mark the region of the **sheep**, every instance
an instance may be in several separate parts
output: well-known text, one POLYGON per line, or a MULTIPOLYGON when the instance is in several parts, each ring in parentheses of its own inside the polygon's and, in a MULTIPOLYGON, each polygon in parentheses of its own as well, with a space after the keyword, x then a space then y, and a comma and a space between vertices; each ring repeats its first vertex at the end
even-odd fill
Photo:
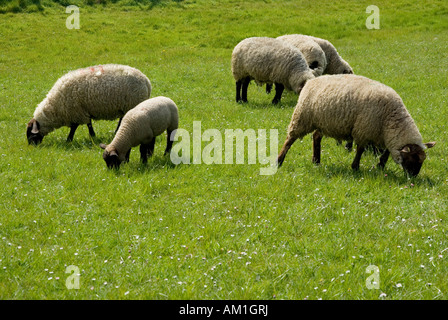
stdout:
POLYGON ((327 40, 312 36, 304 36, 308 37, 317 43, 321 47, 325 54, 327 63, 326 67, 324 70, 323 74, 330 74, 328 75, 337 74, 354 74, 352 67, 341 57, 332 43, 327 40))
POLYGON ((231 66, 232 73, 236 83, 236 102, 247 102, 247 89, 251 80, 255 80, 258 85, 265 83, 275 83, 276 93, 272 103, 276 104, 280 102, 283 90, 285 89, 293 91, 298 94, 307 80, 314 78, 312 71, 308 66, 302 53, 298 49, 287 43, 277 39, 265 37, 251 37, 243 40, 236 45, 232 53, 231 66))
POLYGON ((357 145, 356 153, 352 166, 352 170, 358 170, 361 156, 368 142, 385 149, 378 164, 378 168, 384 169, 390 153, 393 160, 402 166, 405 172, 414 177, 418 174, 426 157, 424 149, 434 147, 435 142, 422 143, 422 138, 418 129, 400 97, 392 88, 373 80, 358 75, 325 75, 314 79, 307 82, 300 95, 289 126, 286 140, 278 156, 277 163, 280 168, 289 149, 296 139, 301 139, 307 134, 314 131, 313 136, 313 163, 320 163, 321 140, 324 135, 341 140, 348 140, 353 139, 357 145))
MULTIPOLYGON (((314 40, 307 36, 298 34, 291 34, 277 37, 277 39, 287 42, 295 47, 300 50, 304 57, 309 67, 312 71, 315 77, 322 75, 326 67, 327 63, 325 53, 319 45, 314 40)), ((266 84, 266 93, 270 93, 272 88, 272 84, 266 84)))
POLYGON ((29 144, 38 144, 42 142, 43 137, 55 129, 64 126, 70 127, 70 132, 67 138, 68 142, 72 141, 78 125, 87 124, 90 137, 96 137, 92 126, 91 119, 112 120, 120 117, 117 129, 124 114, 129 110, 150 97, 151 89, 150 80, 140 71, 129 66, 113 64, 106 64, 79 69, 69 72, 58 79, 43 101, 36 107, 33 118, 27 124, 27 137, 29 144))
POLYGON ((170 98, 160 96, 143 101, 124 115, 122 122, 111 143, 108 145, 101 143, 100 146, 104 150, 103 157, 108 168, 119 168, 122 162, 128 162, 131 150, 131 148, 140 145, 140 153, 142 163, 147 163, 148 156, 151 157, 153 153, 156 136, 161 135, 166 129, 167 133, 167 144, 164 155, 168 154, 171 150, 173 142, 171 135, 178 127, 178 109, 176 105, 170 98))
POLYGON ((315 77, 322 75, 327 65, 327 62, 325 53, 318 43, 309 37, 304 35, 296 34, 290 34, 277 37, 277 39, 288 42, 289 43, 300 50, 304 57, 310 69, 312 69, 315 77))

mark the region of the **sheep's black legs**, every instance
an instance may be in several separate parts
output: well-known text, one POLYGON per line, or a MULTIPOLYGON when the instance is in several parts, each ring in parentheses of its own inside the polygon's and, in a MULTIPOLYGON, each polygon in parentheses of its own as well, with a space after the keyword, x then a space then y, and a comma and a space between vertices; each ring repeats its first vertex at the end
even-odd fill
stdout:
POLYGON ((122 118, 120 118, 116 128, 115 130, 115 134, 116 134, 121 124, 122 118))
POLYGON ((312 161, 313 163, 318 164, 320 163, 321 155, 321 145, 322 135, 320 131, 318 130, 316 130, 313 134, 313 156, 312 161))
POLYGON ((266 93, 269 94, 270 94, 270 93, 272 89, 272 84, 268 83, 266 85, 266 93))
POLYGON ((141 144, 140 147, 140 151, 141 161, 144 165, 145 164, 147 163, 148 155, 151 157, 153 149, 150 153, 151 145, 151 143, 147 144, 141 144))
POLYGON ((357 148, 356 153, 354 160, 351 165, 353 170, 359 170, 360 162, 361 157, 365 149, 363 146, 359 146, 358 144, 357 148))
POLYGON ((385 169, 384 168, 389 157, 390 151, 386 149, 380 158, 380 162, 378 163, 377 167, 381 169, 385 169))
POLYGON ((73 141, 73 139, 75 132, 79 125, 80 124, 71 124, 70 127, 70 132, 67 138, 67 142, 69 142, 73 141))
POLYGON ((247 102, 247 92, 248 86, 250 82, 250 78, 248 77, 245 78, 237 81, 236 82, 236 102, 247 102))
POLYGON ((131 149, 129 149, 126 154, 125 158, 125 162, 129 162, 131 149))
POLYGON ((152 156, 154 151, 155 143, 156 138, 155 137, 147 144, 141 144, 140 146, 140 150, 141 160, 143 164, 146 164, 148 159, 148 158, 152 156))
POLYGON ((353 141, 348 141, 345 145, 345 149, 350 152, 352 151, 353 145, 353 141))
POLYGON ((276 94, 275 95, 274 99, 272 100, 272 104, 278 104, 280 101, 282 96, 283 90, 284 92, 284 87, 283 85, 279 83, 275 83, 276 94))
POLYGON ((167 143, 166 148, 164 154, 165 155, 169 154, 171 150, 173 144, 173 140, 171 140, 171 135, 173 131, 171 131, 167 130, 167 143))
POLYGON ((96 136, 96 135, 93 128, 91 120, 90 120, 88 124, 87 122, 88 131, 89 129, 89 134, 92 138, 96 136))
POLYGON ((236 101, 237 103, 241 101, 241 94, 242 80, 238 80, 237 82, 236 80, 236 101))
POLYGON ((247 93, 249 84, 251 80, 250 77, 246 77, 243 81, 242 86, 242 91, 241 96, 242 102, 248 102, 247 97, 247 93))
POLYGON ((155 144, 156 138, 154 137, 148 145, 147 153, 148 157, 151 157, 153 155, 154 151, 155 144))
POLYGON ((277 164, 280 168, 288 151, 297 138, 298 137, 292 137, 288 135, 288 136, 279 154, 277 160, 277 164))

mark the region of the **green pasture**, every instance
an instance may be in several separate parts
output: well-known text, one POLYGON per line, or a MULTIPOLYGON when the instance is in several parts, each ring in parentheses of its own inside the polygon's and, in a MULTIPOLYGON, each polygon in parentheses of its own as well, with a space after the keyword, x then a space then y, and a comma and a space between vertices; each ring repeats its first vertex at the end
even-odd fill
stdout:
POLYGON ((0 1, 0 91, 0 299, 389 299, 446 299, 448 295, 448 154, 447 139, 448 107, 448 2, 443 0, 419 1, 254 1, 215 1, 197 0, 175 1, 73 1, 80 9, 80 29, 67 29, 66 1, 0 1), (116 121, 93 121, 97 137, 90 140, 86 125, 79 128, 72 143, 65 142, 69 128, 59 128, 45 137, 41 146, 28 146, 25 128, 35 109, 59 77, 73 69, 107 63, 127 64, 143 71, 153 83, 152 97, 163 95, 172 98, 179 107, 180 127, 193 133, 193 121, 200 121, 202 130, 216 129, 224 135, 225 129, 260 130, 278 130, 278 150, 268 150, 276 155, 281 148, 298 95, 286 91, 279 106, 270 105, 273 96, 251 82, 247 104, 235 103, 235 85, 230 68, 231 49, 242 39, 253 36, 276 36, 293 33, 309 34, 330 40, 356 73, 383 82, 398 91, 426 142, 436 141, 417 177, 409 179, 391 159, 383 172, 374 167, 378 160, 371 152, 363 156, 359 173, 349 168, 354 156, 330 138, 322 140, 322 165, 313 166, 310 135, 294 144, 281 167, 274 175, 260 175, 263 164, 245 164, 172 164, 170 158, 163 155, 167 135, 157 137, 155 153, 146 166, 140 164, 138 148, 131 152, 131 160, 117 171, 107 169, 98 143, 112 141, 116 121), (373 3, 380 9, 380 30, 366 29, 367 7, 373 3))

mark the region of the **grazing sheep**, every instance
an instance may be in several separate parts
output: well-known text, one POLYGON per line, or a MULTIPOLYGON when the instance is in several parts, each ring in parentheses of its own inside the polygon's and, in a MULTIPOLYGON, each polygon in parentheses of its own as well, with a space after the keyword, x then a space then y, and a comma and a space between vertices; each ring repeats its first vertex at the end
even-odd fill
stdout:
POLYGON ((103 156, 108 168, 118 168, 123 161, 128 162, 130 154, 131 148, 140 145, 141 162, 146 163, 148 156, 151 157, 153 153, 156 136, 161 135, 166 129, 167 133, 167 145, 165 151, 165 155, 170 152, 173 142, 170 138, 172 132, 178 128, 178 109, 175 103, 169 98, 160 96, 142 102, 134 108, 127 112, 123 118, 120 126, 112 142, 108 145, 100 144, 100 147, 105 150, 103 156))
POLYGON ((327 62, 327 65, 324 71, 324 74, 353 74, 353 70, 349 64, 339 55, 336 49, 332 43, 327 40, 311 36, 306 36, 308 37, 316 42, 322 49, 325 53, 326 58, 327 62))
MULTIPOLYGON (((298 34, 290 34, 277 37, 277 39, 287 42, 295 47, 300 50, 304 57, 309 67, 312 71, 315 77, 322 75, 326 67, 327 63, 325 53, 319 45, 314 40, 307 36, 298 34)), ((272 88, 272 84, 267 83, 266 86, 266 92, 269 94, 272 88)))
POLYGON ((322 75, 327 65, 327 62, 325 53, 316 41, 307 36, 298 34, 293 34, 289 35, 284 35, 276 38, 289 43, 300 50, 304 57, 310 69, 312 69, 315 77, 322 75))
POLYGON ((151 84, 149 80, 143 73, 136 69, 128 66, 112 64, 105 64, 71 71, 58 79, 43 101, 36 108, 33 119, 27 125, 27 139, 30 144, 39 144, 45 135, 58 128, 64 126, 70 127, 70 132, 66 141, 72 141, 78 125, 87 124, 90 136, 94 137, 95 133, 91 123, 92 119, 112 120, 118 118, 122 118, 126 112, 141 102, 149 98, 151 91, 151 84))
POLYGON ((391 88, 385 85, 361 76, 351 75, 326 75, 308 81, 301 93, 290 123, 286 140, 277 160, 278 166, 282 164, 289 149, 296 139, 301 139, 307 134, 314 131, 313 138, 313 163, 320 163, 320 146, 322 137, 327 136, 341 140, 354 140, 357 145, 356 155, 352 165, 353 170, 358 170, 361 156, 366 146, 370 143, 385 149, 378 165, 379 168, 384 168, 390 154, 395 162, 402 165, 403 169, 412 176, 417 176, 426 157, 424 150, 433 147, 436 142, 422 143, 422 138, 412 118, 399 95, 391 88))
POLYGON ((293 91, 298 94, 307 80, 314 78, 312 71, 308 66, 302 53, 298 49, 287 43, 278 39, 263 37, 251 37, 243 40, 235 46, 232 54, 231 65, 232 72, 236 83, 236 102, 247 102, 247 89, 251 80, 255 80, 257 84, 261 85, 264 83, 275 83, 276 94, 271 103, 276 104, 280 102, 283 90, 285 89, 293 91))

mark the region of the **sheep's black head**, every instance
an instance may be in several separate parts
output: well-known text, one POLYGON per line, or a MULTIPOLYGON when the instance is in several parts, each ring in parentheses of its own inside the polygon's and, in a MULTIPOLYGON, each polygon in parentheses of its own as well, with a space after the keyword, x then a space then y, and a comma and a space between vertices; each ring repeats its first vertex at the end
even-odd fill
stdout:
POLYGON ((40 131, 40 125, 38 121, 33 118, 29 122, 27 126, 27 130, 26 135, 27 133, 27 139, 29 144, 37 145, 42 142, 44 136, 40 131))
POLYGON ((309 66, 309 68, 313 70, 319 67, 319 65, 318 61, 313 61, 309 66))
MULTIPOLYGON (((423 163, 426 158, 425 150, 421 146, 414 144, 409 144, 404 146, 400 152, 401 157, 402 161, 401 164, 403 168, 409 175, 413 176, 417 176, 421 168, 423 163)), ((423 144, 428 148, 432 148, 435 144, 435 142, 431 142, 423 144)))
MULTIPOLYGON (((121 162, 117 153, 116 150, 110 150, 112 151, 105 150, 103 153, 103 158, 106 163, 107 167, 110 169, 119 169, 121 162)), ((103 144, 99 144, 102 149, 106 149, 107 145, 103 144)))

